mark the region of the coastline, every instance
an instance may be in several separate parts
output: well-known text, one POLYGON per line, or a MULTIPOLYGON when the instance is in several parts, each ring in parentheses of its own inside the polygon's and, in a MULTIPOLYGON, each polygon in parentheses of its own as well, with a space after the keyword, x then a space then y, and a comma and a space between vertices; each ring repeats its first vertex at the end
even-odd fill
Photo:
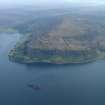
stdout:
POLYGON ((71 56, 67 58, 68 57, 57 56, 53 56, 45 58, 47 57, 30 57, 21 53, 15 48, 11 50, 8 56, 10 61, 15 62, 22 64, 27 64, 42 63, 55 64, 59 65, 62 64, 60 65, 65 64, 84 64, 94 62, 98 59, 97 57, 89 58, 90 59, 86 59, 79 57, 81 58, 75 58, 77 57, 74 58, 71 56))

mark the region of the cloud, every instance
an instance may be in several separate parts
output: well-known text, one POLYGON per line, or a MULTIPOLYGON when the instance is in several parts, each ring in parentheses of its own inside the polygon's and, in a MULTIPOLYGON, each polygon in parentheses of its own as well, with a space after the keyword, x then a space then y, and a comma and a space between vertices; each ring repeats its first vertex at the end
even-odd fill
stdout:
POLYGON ((86 5, 86 3, 90 4, 88 3, 93 4, 100 4, 105 3, 105 0, 0 0, 0 4, 2 5, 3 4, 7 5, 12 4, 10 5, 19 4, 31 4, 35 5, 40 4, 52 4, 55 5, 53 4, 66 3, 81 3, 81 4, 85 3, 86 5))

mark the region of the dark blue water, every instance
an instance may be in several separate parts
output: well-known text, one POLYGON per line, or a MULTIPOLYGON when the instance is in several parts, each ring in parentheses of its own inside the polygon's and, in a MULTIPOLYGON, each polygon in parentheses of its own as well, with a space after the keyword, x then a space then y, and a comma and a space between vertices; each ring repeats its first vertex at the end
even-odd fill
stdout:
POLYGON ((54 65, 47 65, 42 64, 30 65, 31 66, 13 63, 8 60, 8 54, 9 50, 13 47, 15 43, 18 39, 18 34, 9 35, 7 34, 0 34, 0 105, 105 105, 105 61, 100 61, 88 64, 82 65, 58 65, 60 66, 54 65), (27 86, 27 85, 31 83, 40 85, 40 90, 37 91, 32 89, 27 86))

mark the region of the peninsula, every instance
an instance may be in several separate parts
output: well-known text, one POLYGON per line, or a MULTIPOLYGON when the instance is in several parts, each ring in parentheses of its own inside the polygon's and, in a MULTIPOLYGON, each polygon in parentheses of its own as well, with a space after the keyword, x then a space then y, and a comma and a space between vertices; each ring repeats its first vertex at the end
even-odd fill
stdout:
POLYGON ((37 21, 32 21, 29 23, 21 25, 16 27, 20 32, 23 32, 23 34, 28 34, 28 37, 25 37, 25 40, 18 42, 14 48, 14 49, 11 50, 9 54, 9 59, 16 62, 28 64, 37 63, 35 62, 42 63, 60 64, 77 63, 87 63, 95 61, 101 58, 101 59, 105 58, 105 28, 104 30, 105 24, 101 23, 104 21, 99 16, 95 19, 93 19, 95 16, 91 14, 92 15, 87 16, 83 15, 76 15, 72 16, 68 14, 68 15, 53 16, 41 18, 36 20, 37 21))

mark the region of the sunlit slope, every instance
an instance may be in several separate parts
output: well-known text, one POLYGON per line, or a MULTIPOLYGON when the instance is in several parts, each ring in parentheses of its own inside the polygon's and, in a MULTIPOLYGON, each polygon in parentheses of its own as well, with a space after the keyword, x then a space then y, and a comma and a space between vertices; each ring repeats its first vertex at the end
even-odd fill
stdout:
POLYGON ((79 23, 77 19, 77 22, 73 20, 69 20, 71 19, 68 17, 64 17, 61 22, 61 23, 56 25, 54 28, 55 29, 50 30, 47 34, 37 38, 37 40, 34 39, 34 34, 31 41, 28 45, 30 46, 28 47, 37 48, 44 49, 42 48, 49 49, 63 50, 66 51, 64 50, 68 50, 80 48, 86 47, 81 45, 81 41, 80 40, 76 40, 75 37, 82 37, 82 35, 85 35, 86 31, 85 26, 79 23), (74 46, 76 47, 73 47, 74 46))

